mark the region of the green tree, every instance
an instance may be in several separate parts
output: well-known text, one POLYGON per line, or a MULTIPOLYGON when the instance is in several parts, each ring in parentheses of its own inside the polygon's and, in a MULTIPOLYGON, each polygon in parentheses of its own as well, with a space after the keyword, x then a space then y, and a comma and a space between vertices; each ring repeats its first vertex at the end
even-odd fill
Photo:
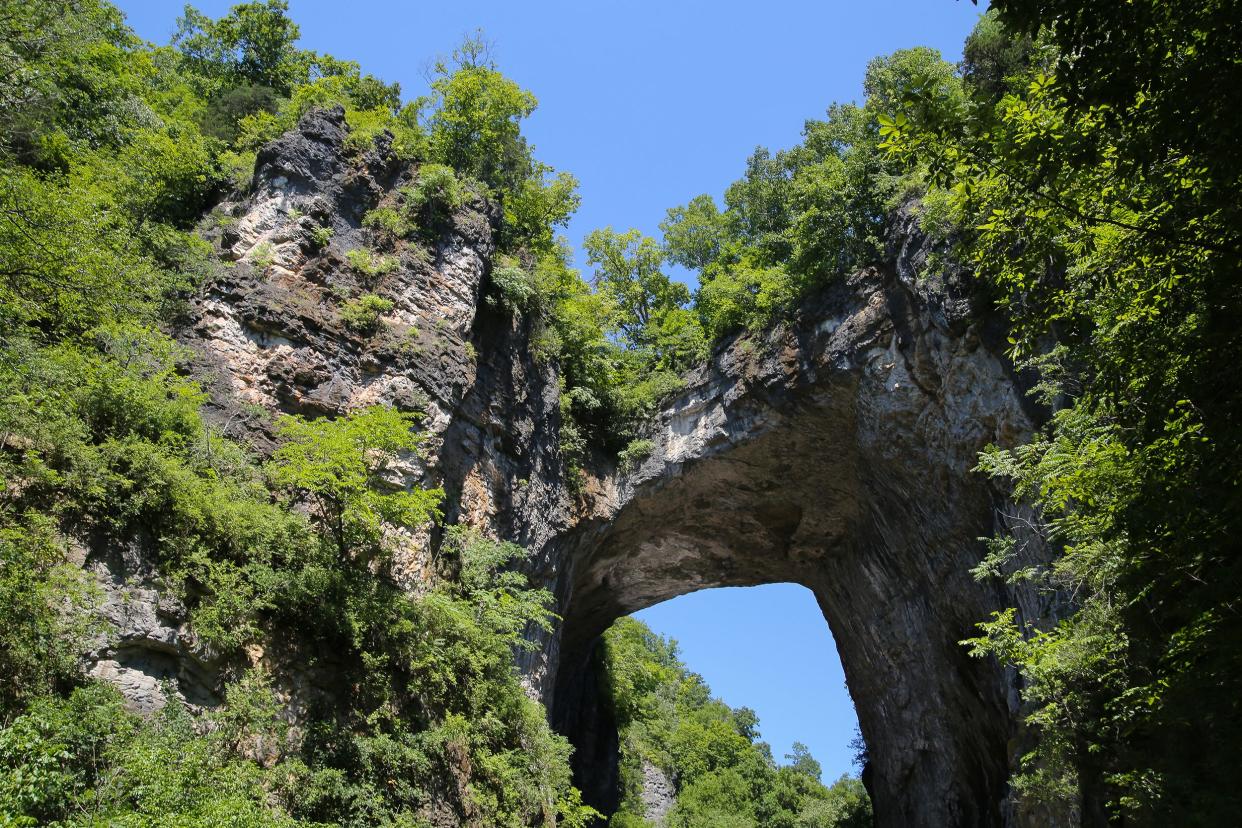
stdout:
POLYGON ((786 754, 785 758, 789 761, 789 766, 795 771, 817 781, 821 780, 822 770, 820 763, 813 757, 805 744, 795 741, 792 746, 790 754, 786 754))
POLYGON ((1242 348, 1239 338, 1237 160, 1228 146, 1238 126, 1221 120, 1237 87, 1199 81, 1237 71, 1218 62, 1237 42, 1232 27, 1218 25, 1224 4, 1181 6, 1147 3, 1116 10, 1050 2, 1004 2, 983 25, 993 53, 1030 50, 998 99, 994 81, 963 101, 931 77, 914 78, 882 127, 891 152, 929 170, 935 202, 948 205, 966 258, 1011 318, 1012 355, 1043 376, 1035 393, 1056 412, 1030 445, 983 455, 980 470, 1006 480, 1041 509, 1043 533, 1059 552, 1049 568, 1018 567, 1019 538, 997 544, 976 572, 982 578, 1027 579, 1076 597, 1075 611, 1055 626, 1034 629, 1010 609, 981 625, 981 636, 968 642, 976 656, 996 655, 1022 671, 1039 743, 1014 782, 1022 798, 1078 808, 1089 822, 1123 818, 1128 824, 1226 824, 1238 809, 1237 789, 1222 771, 1238 737, 1242 627, 1225 608, 1242 592, 1230 527, 1238 507, 1237 360, 1242 348), (1013 41, 1002 50, 998 25, 1013 41))
POLYGON ((694 198, 686 205, 669 209, 660 226, 665 254, 670 261, 685 267, 701 271, 721 257, 727 238, 724 220, 712 197, 705 194, 694 198))
POLYGON ((307 420, 292 416, 283 417, 278 430, 283 441, 273 454, 269 470, 273 483, 311 506, 312 519, 343 560, 357 555, 366 561, 389 552, 391 542, 385 539, 385 524, 415 529, 436 518, 442 493, 439 489, 399 489, 386 482, 385 476, 396 459, 415 456, 423 437, 413 429, 418 416, 379 405, 352 412, 336 420, 307 420))
POLYGON ((594 285, 617 307, 616 325, 628 343, 638 347, 649 344, 653 338, 652 326, 668 314, 681 308, 689 301, 690 293, 686 286, 669 278, 662 270, 664 256, 657 242, 634 229, 620 235, 609 227, 593 231, 584 240, 588 263, 596 266, 594 285))
POLYGON ((184 57, 190 72, 209 77, 220 76, 229 87, 254 86, 271 88, 288 96, 296 84, 307 82, 306 67, 299 59, 301 52, 294 46, 300 35, 300 29, 288 16, 288 0, 262 0, 234 5, 224 17, 213 20, 187 4, 180 19, 172 43, 184 57))
POLYGON ((433 158, 500 191, 515 192, 533 173, 529 147, 521 135, 520 122, 534 111, 538 102, 533 95, 502 75, 490 59, 481 34, 475 34, 454 51, 451 63, 440 62, 435 65, 430 95, 419 103, 428 110, 425 120, 433 158))
POLYGON ((870 828, 874 824, 871 803, 863 783, 855 777, 842 776, 828 788, 826 794, 810 799, 797 816, 796 828, 870 828))
POLYGON ((0 638, 0 723, 19 713, 29 701, 75 684, 78 659, 92 625, 87 614, 92 596, 82 572, 66 562, 51 518, 34 511, 18 517, 7 503, 0 506, 4 526, 0 530, 0 624, 6 632, 0 638))

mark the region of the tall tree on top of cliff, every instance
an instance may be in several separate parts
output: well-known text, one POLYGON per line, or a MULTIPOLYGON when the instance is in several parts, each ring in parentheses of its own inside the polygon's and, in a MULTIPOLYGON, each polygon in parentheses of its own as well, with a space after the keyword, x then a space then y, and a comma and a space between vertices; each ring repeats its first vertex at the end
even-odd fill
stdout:
POLYGON ((624 345, 632 350, 645 352, 654 367, 673 371, 684 370, 703 356, 705 349, 703 331, 696 318, 685 307, 690 299, 689 289, 663 272, 664 252, 656 240, 643 236, 636 228, 619 234, 610 227, 593 231, 584 241, 588 263, 596 266, 594 285, 615 307, 613 319, 624 345))
POLYGON ((450 61, 437 61, 431 83, 432 94, 422 102, 431 108, 426 119, 433 155, 438 160, 497 189, 513 190, 529 175, 531 164, 530 149, 521 134, 520 123, 532 113, 538 104, 535 96, 499 72, 490 57, 490 49, 479 32, 455 50, 450 61))
POLYGON ((288 15, 287 0, 264 0, 234 5, 227 16, 214 20, 191 6, 186 5, 172 42, 183 56, 191 73, 211 78, 221 76, 232 86, 247 84, 272 88, 287 96, 296 84, 306 82, 306 66, 299 61, 300 52, 294 45, 300 35, 300 28, 288 15))
POLYGON ((431 158, 485 184, 499 200, 505 213, 499 244, 509 251, 524 250, 533 256, 556 255, 555 228, 565 226, 580 202, 576 179, 533 158, 533 149, 521 134, 521 122, 532 114, 538 102, 533 94, 502 74, 491 57, 491 47, 480 31, 465 39, 448 60, 439 60, 434 67, 430 93, 413 104, 429 137, 431 158))

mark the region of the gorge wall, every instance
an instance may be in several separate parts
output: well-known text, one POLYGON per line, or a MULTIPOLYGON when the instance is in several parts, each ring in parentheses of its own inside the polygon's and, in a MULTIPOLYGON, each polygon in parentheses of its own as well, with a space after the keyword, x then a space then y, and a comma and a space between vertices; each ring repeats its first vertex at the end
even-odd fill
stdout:
MULTIPOLYGON (((618 617, 683 593, 710 587, 795 582, 812 589, 834 634, 869 751, 866 777, 879 826, 1018 825, 1030 819, 1006 806, 1007 779, 1021 744, 1016 678, 991 661, 970 659, 959 642, 995 609, 1016 604, 1028 619, 1049 615, 1048 599, 973 580, 968 571, 984 554, 980 538, 1022 518, 974 467, 980 448, 1021 442, 1036 421, 986 319, 954 276, 927 272, 928 247, 908 210, 894 220, 888 262, 858 273, 805 302, 792 321, 723 343, 649 425, 652 453, 630 470, 599 459, 579 495, 567 485, 560 448, 556 366, 536 359, 529 344, 532 323, 486 301, 497 214, 481 199, 457 212, 427 256, 395 248, 396 268, 373 285, 346 262, 345 253, 371 243, 360 219, 414 174, 383 143, 351 158, 341 111, 318 111, 260 153, 252 192, 220 206, 204 230, 226 264, 194 300, 181 340, 195 353, 193 369, 211 393, 211 417, 261 450, 272 446, 272 413, 332 416, 374 402, 425 412, 426 456, 409 458, 401 483, 444 486, 447 522, 468 522, 535 550, 531 573, 554 590, 562 623, 520 666, 530 688, 547 702, 555 724, 576 743, 579 782, 605 805, 614 768, 615 732, 595 696, 591 653, 598 636, 618 617), (378 331, 363 336, 341 320, 341 298, 366 290, 394 302, 378 331), (316 227, 333 228, 328 245, 315 241, 316 227)), ((94 561, 113 608, 123 590, 138 590, 151 611, 117 618, 118 635, 91 654, 92 672, 121 684, 137 706, 158 706, 159 678, 171 678, 189 702, 212 704, 211 656, 198 651, 177 609, 160 610, 157 585, 144 582, 139 562, 94 561)), ((437 538, 410 536, 392 574, 413 590, 428 578, 427 550, 437 538)), ((302 679, 289 667, 290 694, 332 693, 331 676, 302 679)))

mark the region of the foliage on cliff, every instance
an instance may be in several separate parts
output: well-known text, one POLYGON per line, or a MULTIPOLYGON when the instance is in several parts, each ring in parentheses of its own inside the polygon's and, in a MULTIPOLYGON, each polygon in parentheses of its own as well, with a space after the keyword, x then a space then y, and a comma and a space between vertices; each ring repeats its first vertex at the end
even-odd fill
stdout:
POLYGON ((417 418, 379 407, 325 422, 288 418, 279 425, 280 446, 266 464, 199 416, 204 394, 184 373, 185 356, 164 331, 177 320, 189 291, 220 267, 190 228, 214 197, 248 179, 256 144, 311 104, 344 102, 358 151, 386 129, 411 160, 448 161, 451 176, 476 180, 505 206, 505 237, 513 249, 547 243, 559 206, 573 203, 572 187, 533 162, 515 124, 530 107, 513 103, 512 84, 488 67, 462 66, 442 72, 414 119, 395 88, 359 72, 358 66, 296 48, 297 29, 280 0, 239 5, 218 21, 188 9, 172 48, 143 45, 125 28, 120 12, 101 0, 60 0, 37 4, 2 0, 0 15, 0 593, 0 825, 423 825, 438 814, 479 826, 578 825, 590 816, 569 784, 568 744, 549 730, 544 709, 528 698, 515 675, 512 654, 529 628, 548 625, 550 596, 513 571, 524 550, 447 527, 432 587, 415 597, 387 576, 390 557, 437 518, 440 492, 391 488, 385 470, 418 449, 417 418), (223 707, 193 716, 173 696, 162 714, 147 720, 124 712, 118 693, 83 679, 77 657, 109 630, 91 616, 100 590, 75 562, 90 548, 138 557, 172 598, 184 604, 203 655, 230 666, 223 707), (304 670, 329 672, 350 694, 330 709, 311 709, 296 730, 284 721, 284 698, 256 646, 275 631, 296 638, 304 670), (487 146, 475 146, 459 119, 479 118, 487 146), (506 151, 503 167, 479 166, 482 152, 506 151))
POLYGON ((1021 796, 1070 802, 1091 822, 1112 818, 1139 825, 1221 825, 1234 821, 1242 801, 1232 772, 1234 747, 1242 733, 1242 579, 1236 548, 1242 442, 1238 423, 1242 246, 1237 108, 1240 48, 1236 2, 1088 4, 1018 0, 999 1, 967 44, 967 98, 950 98, 918 77, 885 118, 886 145, 892 155, 927 169, 929 209, 959 234, 959 255, 975 269, 1012 320, 1012 354, 1039 372, 1037 393, 1054 414, 1030 445, 984 455, 980 470, 1014 483, 1015 494, 1041 507, 1040 531, 1062 550, 1049 569, 1019 568, 1020 538, 999 541, 979 576, 1026 579, 1073 597, 1077 609, 1054 628, 1034 629, 1012 609, 983 625, 972 645, 978 655, 993 654, 1021 669, 1040 742, 1016 783, 1021 796))
POLYGON ((642 797, 643 765, 654 765, 676 785, 676 799, 663 824, 672 828, 861 828, 871 824, 871 804, 859 779, 844 776, 829 787, 820 782, 821 768, 803 745, 795 745, 788 764, 777 765, 767 744, 759 741, 758 718, 747 708, 734 709, 711 697, 709 687, 678 658, 676 644, 657 635, 635 618, 622 618, 605 634, 600 655, 606 693, 618 724, 621 741, 622 802, 610 823, 615 828, 640 828, 646 825, 642 797))

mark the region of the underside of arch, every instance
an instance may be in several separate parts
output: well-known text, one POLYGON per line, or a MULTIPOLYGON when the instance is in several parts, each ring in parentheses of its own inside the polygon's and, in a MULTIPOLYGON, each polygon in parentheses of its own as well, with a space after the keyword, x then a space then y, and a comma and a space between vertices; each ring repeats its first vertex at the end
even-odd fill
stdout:
POLYGON ((1011 373, 967 325, 944 324, 894 273, 860 276, 808 311, 802 322, 726 352, 663 413, 653 433, 654 452, 637 472, 601 482, 599 498, 611 504, 564 539, 571 564, 560 585, 563 610, 553 720, 578 745, 579 781, 603 808, 612 805, 609 751, 615 752, 615 730, 596 692, 591 655, 598 637, 616 618, 681 594, 705 588, 795 582, 813 590, 835 639, 869 752, 868 782, 879 826, 1014 825, 1006 806, 1016 705, 1011 679, 995 661, 971 659, 959 642, 975 633, 975 624, 1003 606, 1031 601, 974 580, 969 572, 982 556, 981 541, 1004 520, 1003 499, 972 467, 985 444, 1014 442, 1030 427, 1011 373))

